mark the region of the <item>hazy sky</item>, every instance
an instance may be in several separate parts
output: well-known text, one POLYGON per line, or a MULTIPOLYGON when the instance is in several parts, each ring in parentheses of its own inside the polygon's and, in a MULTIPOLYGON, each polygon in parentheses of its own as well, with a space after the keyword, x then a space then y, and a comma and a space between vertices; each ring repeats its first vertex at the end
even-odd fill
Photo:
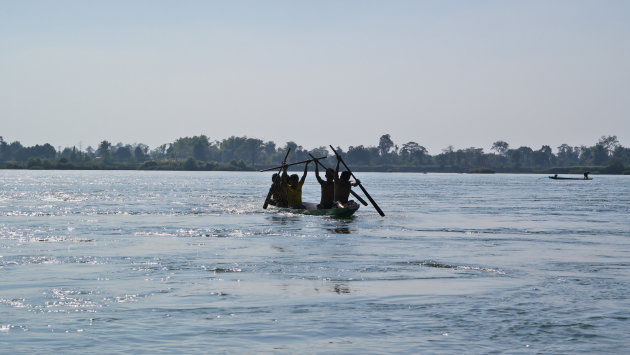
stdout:
POLYGON ((630 0, 458 1, 297 1, 62 1, 0 0, 0 137, 30 145, 49 142, 55 146, 97 146, 100 141, 147 144, 152 147, 186 136, 205 134, 213 140, 236 135, 275 141, 279 146, 290 140, 309 148, 324 146, 377 145, 380 136, 388 132, 398 145, 414 140, 435 154, 450 144, 456 148, 481 147, 487 150, 495 140, 505 140, 513 147, 525 145, 537 149, 544 144, 592 145, 603 135, 617 135, 622 145, 630 147, 630 0))

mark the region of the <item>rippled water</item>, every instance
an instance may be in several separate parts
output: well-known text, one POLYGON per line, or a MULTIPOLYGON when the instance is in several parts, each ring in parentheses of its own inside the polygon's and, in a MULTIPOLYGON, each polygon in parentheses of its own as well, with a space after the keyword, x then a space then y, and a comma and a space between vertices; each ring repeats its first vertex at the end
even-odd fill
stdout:
MULTIPOLYGON (((362 207, 352 219, 287 215, 260 208, 270 181, 270 174, 207 172, 76 172, 0 170, 0 353, 340 353, 523 354, 626 353, 630 328, 630 176, 595 176, 593 181, 552 181, 541 175, 392 174, 361 173, 359 177, 388 216, 381 218, 371 207, 362 207)), ((317 201, 319 190, 311 175, 304 189, 305 200, 317 201)))

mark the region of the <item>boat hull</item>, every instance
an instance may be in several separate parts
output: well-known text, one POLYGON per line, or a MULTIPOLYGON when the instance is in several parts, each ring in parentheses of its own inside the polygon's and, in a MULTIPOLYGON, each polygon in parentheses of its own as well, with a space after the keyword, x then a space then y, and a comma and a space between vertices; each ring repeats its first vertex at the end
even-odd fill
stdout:
POLYGON ((574 177, 576 178, 570 177, 560 177, 550 176, 547 178, 555 180, 591 180, 594 178, 580 178, 574 177))
POLYGON ((304 203, 305 209, 287 208, 276 208, 279 212, 305 215, 322 216, 327 216, 339 218, 347 218, 351 216, 359 209, 360 205, 356 203, 350 203, 347 207, 341 208, 318 209, 316 203, 309 203, 304 203))

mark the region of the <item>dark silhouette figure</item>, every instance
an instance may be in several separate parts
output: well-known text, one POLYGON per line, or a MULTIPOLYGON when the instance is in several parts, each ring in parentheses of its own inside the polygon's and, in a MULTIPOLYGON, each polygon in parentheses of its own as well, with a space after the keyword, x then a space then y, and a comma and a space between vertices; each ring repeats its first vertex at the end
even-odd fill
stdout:
POLYGON ((360 181, 352 182, 350 180, 351 175, 349 171, 343 171, 339 177, 338 174, 340 161, 338 161, 336 167, 334 175, 334 200, 340 207, 344 207, 348 203, 351 187, 360 185, 360 181))
POLYGON ((304 209, 305 207, 302 202, 302 189, 308 170, 308 166, 311 160, 307 160, 305 165, 304 172, 300 180, 297 174, 292 174, 289 178, 287 171, 287 167, 285 167, 283 172, 282 179, 285 189, 287 197, 288 207, 293 208, 304 209))
POLYGON ((587 176, 591 173, 589 172, 585 172, 584 175, 584 179, 588 179, 589 177, 587 176))
POLYGON ((317 205, 318 209, 328 209, 334 207, 334 190, 335 182, 334 184, 335 171, 331 168, 327 168, 325 174, 326 180, 321 179, 319 175, 319 164, 316 163, 315 168, 315 172, 317 180, 321 187, 321 196, 320 203, 317 205))
POLYGON ((270 188, 271 193, 271 197, 268 201, 268 203, 274 205, 278 207, 287 207, 287 197, 283 182, 279 174, 276 173, 272 175, 272 184, 270 188))

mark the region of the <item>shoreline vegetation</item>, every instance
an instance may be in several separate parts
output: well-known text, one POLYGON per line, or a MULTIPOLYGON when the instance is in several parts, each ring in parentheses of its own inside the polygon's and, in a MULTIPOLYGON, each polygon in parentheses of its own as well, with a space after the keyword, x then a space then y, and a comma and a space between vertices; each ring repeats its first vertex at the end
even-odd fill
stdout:
MULTIPOLYGON (((172 143, 164 144, 152 150, 145 144, 113 144, 105 140, 95 149, 89 146, 85 149, 75 147, 55 148, 49 143, 27 147, 16 141, 8 144, 0 135, 0 169, 63 170, 148 170, 187 171, 254 171, 276 166, 290 147, 291 153, 288 160, 297 161, 309 159, 309 153, 315 156, 331 156, 331 152, 324 146, 309 150, 291 141, 278 148, 274 142, 253 138, 233 136, 219 141, 212 141, 205 135, 179 138, 172 143)), ((410 142, 399 145, 394 142, 389 134, 381 135, 377 146, 351 146, 346 149, 335 147, 355 171, 370 172, 443 172, 480 174, 505 173, 581 174, 588 170, 593 174, 630 174, 630 149, 620 145, 616 136, 603 136, 592 146, 572 146, 565 144, 558 146, 555 155, 549 145, 543 145, 538 151, 525 146, 514 149, 505 141, 494 141, 490 153, 483 152, 483 148, 454 149, 451 145, 435 155, 430 155, 424 147, 415 142, 410 142)))

